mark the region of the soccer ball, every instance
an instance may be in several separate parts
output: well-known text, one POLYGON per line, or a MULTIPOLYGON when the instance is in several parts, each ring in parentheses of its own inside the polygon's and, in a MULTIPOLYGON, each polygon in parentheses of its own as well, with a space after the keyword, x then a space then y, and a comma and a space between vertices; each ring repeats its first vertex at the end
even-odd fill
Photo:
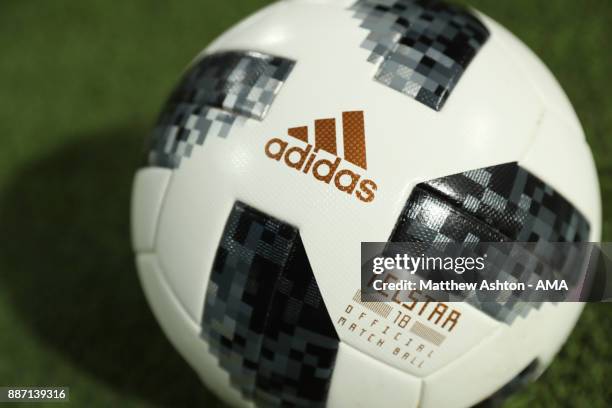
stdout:
POLYGON ((466 302, 436 303, 413 293, 413 302, 363 302, 360 293, 360 242, 373 241, 462 242, 523 241, 597 241, 601 235, 600 198, 593 160, 578 119, 565 94, 544 65, 514 36, 483 14, 434 0, 295 0, 277 2, 243 21, 216 40, 194 60, 165 105, 151 139, 147 164, 135 176, 132 207, 133 240, 140 278, 151 307, 169 339, 212 391, 232 406, 429 407, 467 407, 485 400, 496 401, 541 374, 569 335, 583 308, 579 303, 543 303, 526 308, 504 302, 485 309, 466 302))

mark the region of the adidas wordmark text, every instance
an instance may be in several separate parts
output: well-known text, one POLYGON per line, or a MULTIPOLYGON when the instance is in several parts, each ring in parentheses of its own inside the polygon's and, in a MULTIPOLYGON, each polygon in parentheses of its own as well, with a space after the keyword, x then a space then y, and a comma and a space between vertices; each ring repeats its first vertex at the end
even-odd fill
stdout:
POLYGON ((365 178, 360 174, 344 166, 346 162, 365 170, 367 167, 363 119, 363 111, 353 111, 351 112, 343 112, 343 141, 345 161, 336 155, 336 130, 335 119, 320 119, 315 121, 315 147, 308 143, 308 130, 306 126, 288 129, 288 135, 306 144, 299 146, 291 146, 288 142, 278 138, 272 138, 265 144, 265 154, 272 159, 285 164, 290 168, 305 174, 310 174, 317 180, 330 185, 333 179, 333 185, 340 191, 353 196, 363 202, 370 202, 374 200, 377 185, 373 180, 365 178))

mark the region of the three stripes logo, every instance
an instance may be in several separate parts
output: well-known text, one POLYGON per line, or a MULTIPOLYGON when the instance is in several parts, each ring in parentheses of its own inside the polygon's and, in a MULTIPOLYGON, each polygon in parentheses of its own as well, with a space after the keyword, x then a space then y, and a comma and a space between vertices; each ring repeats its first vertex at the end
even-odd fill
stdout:
POLYGON ((340 191, 352 196, 366 203, 374 200, 377 184, 372 180, 362 177, 358 170, 354 171, 344 165, 346 161, 356 168, 367 171, 367 162, 365 142, 364 119, 363 111, 342 112, 342 132, 344 161, 337 154, 337 143, 336 122, 335 118, 315 119, 314 128, 314 146, 309 143, 307 126, 288 128, 288 135, 302 144, 296 146, 290 146, 289 142, 278 138, 270 139, 265 146, 265 153, 269 158, 285 164, 290 168, 305 174, 310 174, 318 181, 333 185, 340 191))

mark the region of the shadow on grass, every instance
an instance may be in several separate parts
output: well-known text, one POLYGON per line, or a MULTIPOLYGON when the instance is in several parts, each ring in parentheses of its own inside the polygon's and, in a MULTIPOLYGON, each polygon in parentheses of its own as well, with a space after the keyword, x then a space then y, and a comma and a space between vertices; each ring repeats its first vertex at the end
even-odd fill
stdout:
POLYGON ((0 253, 1 280, 12 296, 12 302, 22 318, 42 340, 60 352, 73 364, 122 393, 133 395, 159 406, 216 406, 221 404, 201 385, 197 377, 169 344, 148 308, 136 274, 129 236, 129 206, 132 177, 142 155, 142 136, 146 130, 136 127, 127 127, 80 137, 77 142, 35 162, 18 174, 0 197, 0 228, 3 238, 0 253))

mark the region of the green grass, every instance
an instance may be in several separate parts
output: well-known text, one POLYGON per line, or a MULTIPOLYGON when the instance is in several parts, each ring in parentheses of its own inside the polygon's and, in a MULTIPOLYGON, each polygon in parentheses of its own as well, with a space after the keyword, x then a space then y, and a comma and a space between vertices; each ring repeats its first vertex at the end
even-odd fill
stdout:
MULTIPOLYGON (((136 277, 129 242, 128 213, 131 176, 141 157, 143 140, 163 100, 185 64, 220 32, 267 2, 250 0, 162 2, 138 0, 129 2, 4 0, 0 5, 0 317, 0 385, 70 385, 72 406, 115 406, 134 407, 167 406, 222 406, 204 387, 162 335, 145 302, 136 277)), ((593 150, 600 175, 604 203, 612 199, 612 112, 609 96, 612 91, 609 74, 612 63, 612 3, 603 1, 515 1, 479 0, 470 3, 507 26, 538 53, 558 77, 576 107, 593 150)), ((612 347, 612 320, 609 305, 589 305, 566 346, 542 378, 509 401, 508 406, 585 406, 604 407, 612 405, 612 347)), ((610 241, 612 214, 604 204, 604 238, 610 241)))

